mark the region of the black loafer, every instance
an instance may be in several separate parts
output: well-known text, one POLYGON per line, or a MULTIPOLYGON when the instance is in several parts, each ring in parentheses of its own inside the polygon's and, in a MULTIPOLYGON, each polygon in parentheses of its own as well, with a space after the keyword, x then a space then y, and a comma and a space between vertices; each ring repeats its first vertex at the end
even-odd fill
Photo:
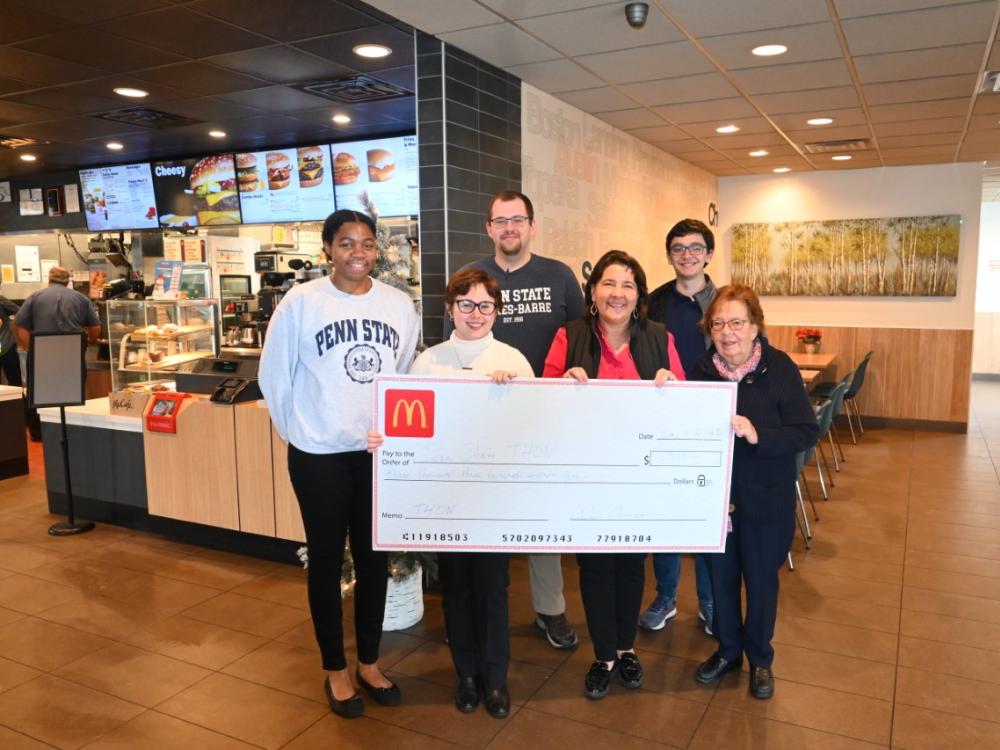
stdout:
POLYGON ((326 696, 332 712, 344 718, 351 719, 357 718, 363 713, 364 705, 360 697, 356 693, 348 699, 342 700, 336 699, 334 695, 328 678, 324 678, 324 688, 326 696))
POLYGON ((356 676, 359 684, 375 701, 381 705, 391 707, 400 705, 401 701, 401 692, 398 686, 394 684, 387 688, 376 687, 367 682, 362 676, 360 670, 356 670, 356 676))
POLYGON ((715 682, 728 672, 739 670, 742 666, 742 655, 732 660, 728 660, 722 657, 718 651, 707 660, 700 665, 697 670, 695 676, 696 681, 702 684, 711 684, 715 682))
POLYGON ((590 668, 585 678, 585 696, 590 699, 595 700, 601 699, 607 695, 609 691, 612 678, 617 670, 618 666, 618 661, 609 669, 604 661, 595 661, 590 668))
POLYGON ((774 679, 771 669, 766 667, 759 667, 751 665, 750 674, 750 691, 753 697, 758 699, 765 700, 772 697, 774 690, 774 679))
POLYGON ((475 678, 469 677, 459 677, 455 690, 454 701, 456 706, 460 712, 469 713, 474 712, 479 703, 479 692, 475 678))
POLYGON ((635 653, 631 652, 626 652, 619 657, 618 668, 618 675, 620 680, 624 687, 631 689, 636 689, 641 687, 643 682, 643 669, 635 653))
POLYGON ((510 697, 506 687, 498 688, 487 690, 484 696, 484 704, 487 712, 495 718, 506 718, 510 713, 510 697))

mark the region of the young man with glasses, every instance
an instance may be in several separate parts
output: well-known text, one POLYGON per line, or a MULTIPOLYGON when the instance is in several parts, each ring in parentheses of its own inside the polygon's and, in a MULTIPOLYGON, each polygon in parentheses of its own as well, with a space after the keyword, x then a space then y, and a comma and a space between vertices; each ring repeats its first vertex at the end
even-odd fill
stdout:
MULTIPOLYGON (((685 219, 672 226, 666 237, 667 259, 677 277, 653 291, 650 296, 648 318, 664 324, 673 336, 685 372, 691 372, 695 363, 709 347, 710 338, 703 334, 698 324, 716 294, 716 287, 704 271, 714 253, 714 235, 707 225, 695 219, 685 219)), ((657 596, 640 618, 639 625, 648 630, 661 630, 676 614, 676 594, 682 558, 679 554, 653 554, 653 566, 657 584, 657 596)), ((713 635, 714 600, 706 555, 694 555, 700 618, 708 635, 713 635)))
MULTIPOLYGON (((546 356, 556 333, 565 323, 584 317, 584 304, 582 290, 571 269, 559 261, 531 253, 531 243, 536 231, 533 206, 528 197, 517 191, 503 191, 493 196, 488 206, 485 228, 494 245, 495 254, 466 266, 485 271, 498 280, 502 295, 503 306, 493 327, 494 338, 519 350, 529 362, 536 376, 541 377, 546 356)), ((533 604, 538 627, 542 629, 551 645, 558 649, 572 648, 579 641, 576 632, 566 617, 561 562, 559 554, 528 555, 533 604)), ((446 336, 451 332, 446 319, 446 336)))

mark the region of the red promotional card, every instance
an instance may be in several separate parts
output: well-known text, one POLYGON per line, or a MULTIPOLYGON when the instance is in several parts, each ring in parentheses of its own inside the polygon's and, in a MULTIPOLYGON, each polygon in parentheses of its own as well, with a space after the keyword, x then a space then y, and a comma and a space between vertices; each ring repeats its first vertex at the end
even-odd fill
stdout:
POLYGON ((391 437, 404 437, 425 438, 434 437, 434 401, 435 393, 431 390, 390 389, 385 391, 385 435, 391 437))

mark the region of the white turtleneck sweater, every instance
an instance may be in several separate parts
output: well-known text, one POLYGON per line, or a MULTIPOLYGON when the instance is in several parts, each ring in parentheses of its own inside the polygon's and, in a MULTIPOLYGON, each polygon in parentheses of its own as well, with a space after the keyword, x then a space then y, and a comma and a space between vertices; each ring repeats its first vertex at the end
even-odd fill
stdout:
POLYGON ((428 349, 419 354, 408 372, 419 375, 452 375, 464 373, 471 375, 483 376, 499 370, 516 373, 518 378, 527 379, 535 377, 529 361, 516 349, 495 339, 492 332, 478 340, 462 340, 453 331, 448 341, 443 342, 428 349))

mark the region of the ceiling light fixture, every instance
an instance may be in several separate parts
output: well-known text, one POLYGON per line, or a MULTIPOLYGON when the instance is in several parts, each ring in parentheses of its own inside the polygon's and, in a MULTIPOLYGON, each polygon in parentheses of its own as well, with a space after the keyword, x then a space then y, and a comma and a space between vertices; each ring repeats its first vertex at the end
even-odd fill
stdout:
POLYGON ((737 132, 741 129, 738 125, 730 124, 729 125, 721 126, 716 128, 716 132, 722 134, 729 134, 737 132))
POLYGON ((119 142, 109 142, 105 144, 109 150, 116 151, 120 151, 124 149, 124 145, 119 142))
POLYGON ((142 98, 148 96, 149 92, 141 89, 128 87, 119 87, 114 89, 113 88, 114 93, 127 98, 142 98))
POLYGON ((851 160, 853 156, 845 154, 840 155, 836 155, 830 158, 835 161, 844 161, 851 160))
POLYGON ((758 149, 753 151, 749 152, 749 156, 754 157, 762 157, 767 155, 770 153, 766 150, 762 149, 758 149))
POLYGON ((820 126, 832 124, 834 121, 834 119, 829 117, 818 117, 807 120, 807 124, 814 126, 820 126))
POLYGON ((789 172, 791 168, 785 167, 779 167, 772 170, 775 173, 780 173, 778 174, 789 172))
POLYGON ((337 114, 332 117, 332 121, 337 124, 343 125, 351 122, 351 118, 345 114, 337 114))
POLYGON ((384 58, 391 54, 392 50, 387 46, 379 44, 374 44, 366 43, 353 47, 353 52, 357 55, 366 58, 384 58))
POLYGON ((648 16, 649 7, 648 3, 642 2, 630 2, 625 5, 625 12, 627 23, 633 28, 640 29, 645 26, 648 16))
POLYGON ((27 162, 33 162, 37 160, 37 157, 33 154, 27 153, 20 155, 20 159, 27 162))
POLYGON ((784 54, 788 49, 785 45, 777 44, 768 44, 755 47, 750 51, 753 55, 765 57, 784 54))
POLYGON ((211 137, 220 139, 226 137, 227 133, 221 130, 212 130, 208 133, 211 137))

